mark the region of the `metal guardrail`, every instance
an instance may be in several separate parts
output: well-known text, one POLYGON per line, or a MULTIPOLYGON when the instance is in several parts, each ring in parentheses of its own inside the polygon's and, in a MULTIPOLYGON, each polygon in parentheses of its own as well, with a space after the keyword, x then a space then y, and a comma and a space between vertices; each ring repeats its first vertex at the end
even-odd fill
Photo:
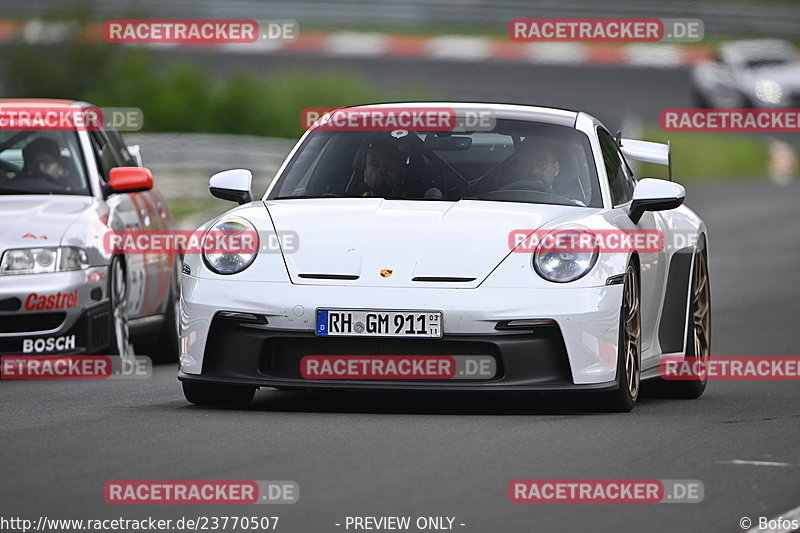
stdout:
POLYGON ((140 146, 144 164, 159 178, 159 184, 168 196, 179 198, 208 198, 208 179, 213 173, 233 168, 245 168, 253 171, 254 181, 262 190, 273 177, 295 143, 296 140, 236 135, 176 133, 129 133, 124 135, 126 143, 140 146))
MULTIPOLYGON (((700 18, 704 21, 706 35, 745 34, 796 37, 800 19, 800 5, 786 0, 744 0, 734 1, 712 0, 610 0, 600 3, 563 0, 524 1, 519 0, 343 0, 334 2, 325 0, 274 1, 268 0, 112 0, 95 0, 91 10, 95 18, 143 17, 148 18, 225 18, 294 19, 300 23, 324 28, 345 25, 417 28, 434 27, 440 30, 471 27, 504 30, 509 19, 523 17, 589 17, 593 18, 626 17, 700 18)), ((67 12, 69 3, 52 0, 4 0, 0 6, 0 17, 25 18, 67 12)))
POLYGON ((159 187, 173 205, 178 202, 194 206, 194 211, 183 216, 177 223, 179 229, 191 230, 213 217, 233 207, 232 203, 213 199, 208 190, 208 182, 211 175, 220 171, 235 168, 245 168, 253 172, 253 192, 257 198, 261 196, 296 141, 288 139, 221 134, 169 133, 125 133, 125 140, 127 144, 140 146, 144 165, 151 169, 159 187))

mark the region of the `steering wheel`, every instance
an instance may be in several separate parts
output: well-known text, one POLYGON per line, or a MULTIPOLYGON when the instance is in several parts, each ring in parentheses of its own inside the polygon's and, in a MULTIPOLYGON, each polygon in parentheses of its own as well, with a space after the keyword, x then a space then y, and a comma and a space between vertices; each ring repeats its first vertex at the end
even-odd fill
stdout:
POLYGON ((53 185, 58 187, 62 190, 67 190, 71 189, 72 185, 66 182, 69 178, 69 176, 65 176, 61 179, 65 181, 60 181, 47 174, 42 172, 37 171, 23 177, 23 179, 30 179, 41 180, 49 185, 53 185))
POLYGON ((506 184, 493 193, 503 192, 520 191, 529 191, 541 195, 545 195, 567 201, 572 205, 583 205, 574 199, 545 189, 543 183, 533 180, 519 180, 506 184))
POLYGON ((14 164, 8 161, 4 160, 0 158, 0 170, 7 172, 11 172, 18 175, 21 171, 21 168, 14 164))

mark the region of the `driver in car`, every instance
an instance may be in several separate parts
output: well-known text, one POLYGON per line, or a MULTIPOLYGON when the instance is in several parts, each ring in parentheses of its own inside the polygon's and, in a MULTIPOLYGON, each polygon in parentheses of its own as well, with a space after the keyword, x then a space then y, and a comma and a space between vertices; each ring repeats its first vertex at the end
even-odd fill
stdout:
POLYGON ((72 188, 71 174, 66 163, 66 158, 62 156, 58 144, 52 139, 40 137, 28 143, 22 151, 24 164, 22 171, 22 177, 40 177, 55 183, 68 190, 72 188))
POLYGON ((364 180, 367 190, 361 195, 365 197, 404 198, 404 187, 407 175, 408 156, 402 153, 397 143, 386 140, 381 140, 372 143, 368 146, 365 155, 364 180))
POLYGON ((528 138, 523 141, 514 157, 515 165, 515 180, 529 182, 536 189, 551 193, 556 176, 560 173, 560 163, 552 146, 536 138, 528 138))

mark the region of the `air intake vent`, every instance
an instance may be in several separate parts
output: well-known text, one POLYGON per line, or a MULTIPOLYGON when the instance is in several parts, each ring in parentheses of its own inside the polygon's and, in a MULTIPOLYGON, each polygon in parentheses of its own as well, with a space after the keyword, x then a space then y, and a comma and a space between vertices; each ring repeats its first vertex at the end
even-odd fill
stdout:
POLYGON ((475 280, 477 278, 461 277, 452 277, 422 276, 420 277, 414 277, 411 281, 420 282, 470 282, 475 280))
POLYGON ((0 311, 16 311, 20 309, 22 305, 21 299, 15 297, 11 297, 1 300, 0 301, 0 311))
POLYGON ((66 318, 66 313, 60 312, 52 313, 29 313, 12 316, 4 316, 0 322, 0 333, 22 333, 55 330, 60 327, 66 318))
POLYGON ((102 311, 92 316, 90 324, 90 332, 89 336, 92 346, 96 347, 105 347, 109 345, 110 341, 111 320, 112 320, 110 312, 106 311, 102 311))
POLYGON ((333 280, 355 280, 359 279, 359 275, 333 274, 299 274, 300 278, 312 279, 333 280))

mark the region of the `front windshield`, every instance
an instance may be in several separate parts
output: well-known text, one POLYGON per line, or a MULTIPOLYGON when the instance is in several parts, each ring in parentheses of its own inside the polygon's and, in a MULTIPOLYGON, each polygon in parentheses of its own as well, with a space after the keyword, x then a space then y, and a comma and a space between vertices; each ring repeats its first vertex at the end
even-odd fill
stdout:
POLYGON ((315 131, 309 134, 270 193, 268 199, 361 197, 406 200, 429 200, 455 202, 461 200, 499 201, 597 207, 603 206, 588 138, 584 133, 567 126, 523 121, 498 119, 491 131, 469 132, 420 132, 401 130, 388 132, 336 131, 315 131))
POLYGON ((79 140, 75 131, 17 131, 1 130, 0 135, 0 194, 55 194, 88 195, 90 191, 79 151, 79 140))

